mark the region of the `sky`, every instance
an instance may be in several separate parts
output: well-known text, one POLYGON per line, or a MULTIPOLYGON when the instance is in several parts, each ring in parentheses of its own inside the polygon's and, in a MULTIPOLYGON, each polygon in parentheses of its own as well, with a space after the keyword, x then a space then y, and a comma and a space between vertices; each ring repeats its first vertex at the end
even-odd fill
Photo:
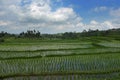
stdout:
POLYGON ((29 30, 38 30, 42 33, 53 33, 72 32, 80 32, 84 30, 88 30, 90 29, 94 30, 98 29, 101 30, 105 30, 115 28, 120 28, 120 0, 0 0, 0 31, 5 31, 11 33, 18 33, 29 30))

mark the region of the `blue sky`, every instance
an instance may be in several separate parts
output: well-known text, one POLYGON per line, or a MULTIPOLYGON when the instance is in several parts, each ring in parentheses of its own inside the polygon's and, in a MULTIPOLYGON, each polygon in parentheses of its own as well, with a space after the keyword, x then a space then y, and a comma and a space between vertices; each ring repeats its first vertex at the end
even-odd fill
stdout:
POLYGON ((38 30, 43 33, 53 33, 66 32, 73 31, 80 32, 84 30, 84 29, 88 30, 89 29, 95 29, 104 30, 114 28, 120 28, 120 1, 118 0, 11 0, 0 0, 0 31, 6 31, 12 33, 18 33, 23 31, 35 29, 38 30))
POLYGON ((74 5, 73 6, 73 7, 75 11, 76 12, 80 15, 86 20, 88 21, 89 20, 94 19, 102 21, 100 20, 105 19, 103 20, 108 19, 111 17, 108 10, 101 12, 103 11, 98 12, 94 12, 94 9, 98 7, 98 8, 103 7, 110 8, 108 9, 112 8, 117 9, 120 7, 120 1, 118 0, 64 0, 64 4, 63 2, 64 6, 74 5))

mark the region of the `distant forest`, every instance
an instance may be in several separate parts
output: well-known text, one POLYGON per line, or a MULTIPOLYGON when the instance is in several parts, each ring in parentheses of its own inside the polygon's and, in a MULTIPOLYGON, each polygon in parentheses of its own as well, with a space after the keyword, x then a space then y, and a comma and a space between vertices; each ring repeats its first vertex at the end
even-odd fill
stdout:
POLYGON ((120 40, 120 28, 116 29, 112 29, 106 30, 99 31, 101 30, 93 30, 89 29, 88 31, 86 30, 81 31, 83 32, 67 32, 63 33, 51 34, 41 34, 41 32, 34 30, 27 30, 26 32, 22 32, 19 34, 12 34, 2 31, 0 33, 0 42, 4 42, 5 37, 6 38, 8 38, 12 37, 16 39, 19 38, 23 38, 38 39, 78 39, 86 37, 110 37, 114 38, 118 40, 120 40))

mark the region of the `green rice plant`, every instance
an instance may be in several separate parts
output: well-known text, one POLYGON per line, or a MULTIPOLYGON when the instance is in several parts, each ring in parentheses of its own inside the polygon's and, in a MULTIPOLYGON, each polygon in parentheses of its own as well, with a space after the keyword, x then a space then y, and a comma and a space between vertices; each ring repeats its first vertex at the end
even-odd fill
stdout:
POLYGON ((39 44, 41 45, 0 45, 0 51, 28 51, 41 50, 46 50, 50 49, 48 50, 53 49, 66 49, 79 48, 87 48, 94 47, 90 44, 58 44, 60 45, 56 44, 41 44, 43 45, 39 44))
POLYGON ((108 73, 114 71, 112 72, 116 71, 114 72, 120 71, 120 59, 119 57, 120 55, 116 54, 118 55, 104 55, 96 56, 98 55, 79 56, 75 56, 55 57, 43 58, 27 59, 22 59, 6 60, 1 60, 0 63, 1 68, 0 69, 0 76, 12 75, 19 74, 39 74, 54 73, 52 74, 57 73, 72 73, 70 72, 75 73, 79 73, 84 74, 84 73, 88 74, 95 73, 93 74, 100 73, 106 73, 104 72, 108 73))
POLYGON ((52 56, 50 57, 57 56, 62 56, 77 55, 97 55, 101 54, 99 55, 104 54, 119 54, 120 53, 120 49, 118 48, 92 48, 94 49, 90 48, 92 49, 66 49, 56 50, 58 49, 53 50, 49 50, 48 51, 46 50, 45 50, 41 51, 43 50, 39 51, 40 50, 34 51, 0 51, 0 59, 16 58, 25 58, 40 57, 48 57, 52 56))
POLYGON ((116 41, 111 42, 103 41, 105 42, 101 42, 97 44, 107 47, 115 47, 113 48, 117 47, 115 48, 120 48, 120 42, 114 42, 116 41))
POLYGON ((19 41, 13 42, 9 42, 1 44, 0 45, 0 78, 4 80, 119 80, 120 78, 120 48, 119 46, 120 42, 118 41, 104 41, 104 40, 97 42, 83 42, 85 41, 80 42, 79 40, 75 41, 72 40, 67 42, 67 39, 64 43, 64 41, 42 41, 40 42, 39 40, 35 42, 27 42, 21 41, 19 44, 19 41))

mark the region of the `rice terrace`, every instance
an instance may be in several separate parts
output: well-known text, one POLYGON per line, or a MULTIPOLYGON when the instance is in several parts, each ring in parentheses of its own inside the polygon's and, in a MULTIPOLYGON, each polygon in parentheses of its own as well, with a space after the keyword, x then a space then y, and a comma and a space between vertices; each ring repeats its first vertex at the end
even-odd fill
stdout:
POLYGON ((0 80, 120 80, 120 0, 0 0, 0 80))
MULTIPOLYGON (((58 39, 53 38, 49 39, 43 38, 45 39, 35 38, 22 38, 20 35, 18 39, 13 37, 9 38, 5 38, 4 37, 5 41, 0 43, 0 78, 4 80, 119 80, 120 78, 120 42, 119 37, 113 36, 115 35, 108 37, 95 37, 95 36, 79 38, 75 39, 64 39, 63 40, 65 32, 62 37, 62 39, 58 39)), ((73 33, 74 35, 78 35, 79 34, 73 33)), ((114 33, 116 32, 112 32, 110 29, 110 32, 114 33)), ((70 35, 71 38, 73 36, 71 35, 70 35)), ((67 37, 64 38, 69 38, 69 36, 67 37)), ((30 34, 28 35, 32 35, 34 34, 30 34)), ((85 33, 88 34, 88 32, 85 33)), ((28 33, 23 33, 26 34, 28 33)), ((71 33, 66 33, 69 34, 71 33)), ((81 35, 83 34, 82 32, 81 35)), ((51 35, 50 33, 49 36, 51 35)))

